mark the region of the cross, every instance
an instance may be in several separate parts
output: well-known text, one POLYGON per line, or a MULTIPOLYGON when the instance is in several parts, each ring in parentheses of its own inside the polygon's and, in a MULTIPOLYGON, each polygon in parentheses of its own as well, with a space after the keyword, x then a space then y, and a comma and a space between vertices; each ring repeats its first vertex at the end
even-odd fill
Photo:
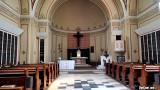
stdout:
POLYGON ((82 37, 84 36, 79 34, 81 33, 78 31, 77 34, 73 35, 73 36, 77 38, 77 48, 79 48, 80 40, 81 36, 82 37))
POLYGON ((26 52, 24 51, 22 52, 23 56, 26 52))
POLYGON ((134 50, 133 52, 136 53, 138 51, 134 50))

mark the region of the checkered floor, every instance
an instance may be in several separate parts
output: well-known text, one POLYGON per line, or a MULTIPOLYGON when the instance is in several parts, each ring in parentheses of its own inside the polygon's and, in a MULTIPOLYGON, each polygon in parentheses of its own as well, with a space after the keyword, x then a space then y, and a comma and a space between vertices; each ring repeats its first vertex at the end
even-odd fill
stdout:
POLYGON ((101 88, 114 88, 114 86, 113 85, 109 85, 108 86, 109 82, 102 82, 101 84, 97 84, 92 80, 94 79, 89 79, 85 81, 84 79, 84 81, 80 80, 75 80, 75 83, 74 84, 60 83, 60 87, 59 85, 58 89, 69 89, 67 90, 72 89, 77 89, 90 90, 94 88, 100 89, 101 88))
POLYGON ((111 78, 106 75, 105 75, 103 70, 99 71, 94 71, 94 74, 70 74, 67 72, 61 72, 60 75, 51 86, 48 90, 130 90, 129 88, 125 86, 111 78))

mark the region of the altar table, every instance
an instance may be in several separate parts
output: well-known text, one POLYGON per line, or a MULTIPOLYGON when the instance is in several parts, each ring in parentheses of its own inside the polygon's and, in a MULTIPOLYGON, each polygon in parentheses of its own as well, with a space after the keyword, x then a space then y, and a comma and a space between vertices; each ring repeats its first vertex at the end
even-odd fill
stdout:
POLYGON ((86 64, 86 59, 89 59, 86 57, 71 57, 72 60, 75 60, 75 64, 86 64))

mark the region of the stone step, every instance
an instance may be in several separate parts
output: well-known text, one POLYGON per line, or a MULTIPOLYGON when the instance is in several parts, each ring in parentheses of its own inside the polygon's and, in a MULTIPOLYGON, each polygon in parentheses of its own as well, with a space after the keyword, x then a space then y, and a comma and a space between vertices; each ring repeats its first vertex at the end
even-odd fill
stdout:
POLYGON ((74 66, 77 67, 92 67, 90 66, 74 66))
POLYGON ((92 65, 86 64, 75 64, 75 66, 90 66, 92 65))
POLYGON ((100 65, 97 65, 99 66, 95 68, 99 69, 105 69, 105 67, 100 65))
POLYGON ((81 64, 77 63, 74 65, 90 65, 88 64, 83 64, 79 63, 81 64))
POLYGON ((92 70, 88 70, 84 69, 86 70, 60 70, 60 72, 64 72, 73 71, 81 72, 79 71, 89 71, 100 72, 104 72, 104 70, 97 70, 99 69, 92 70))
POLYGON ((91 67, 91 65, 87 64, 75 64, 75 67, 91 67))

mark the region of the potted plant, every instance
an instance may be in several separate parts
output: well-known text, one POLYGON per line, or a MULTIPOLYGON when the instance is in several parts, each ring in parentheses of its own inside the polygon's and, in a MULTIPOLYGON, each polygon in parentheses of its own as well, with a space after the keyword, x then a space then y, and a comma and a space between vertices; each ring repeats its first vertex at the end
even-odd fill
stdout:
POLYGON ((44 64, 44 62, 42 61, 40 61, 40 64, 44 64))

